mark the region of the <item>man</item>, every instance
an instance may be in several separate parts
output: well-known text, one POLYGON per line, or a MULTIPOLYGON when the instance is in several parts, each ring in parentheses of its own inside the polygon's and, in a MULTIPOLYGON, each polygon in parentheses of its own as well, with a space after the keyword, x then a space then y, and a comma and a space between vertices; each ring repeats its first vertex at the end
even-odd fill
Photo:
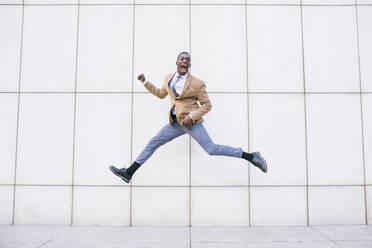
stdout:
POLYGON ((160 89, 155 86, 146 80, 144 74, 140 74, 138 78, 151 93, 162 99, 169 95, 171 100, 171 108, 169 114, 169 123, 160 130, 150 141, 131 166, 128 168, 119 169, 113 166, 109 167, 112 172, 121 178, 126 182, 129 183, 133 175, 140 166, 145 163, 157 148, 175 138, 187 133, 198 142, 209 155, 218 155, 235 157, 247 160, 260 169, 265 173, 267 172, 267 164, 259 152, 249 153, 242 151, 242 148, 236 148, 225 145, 220 145, 216 144, 212 141, 202 123, 204 121, 202 117, 211 110, 211 104, 206 91, 206 86, 204 82, 188 73, 191 65, 191 58, 188 52, 183 52, 178 55, 176 63, 177 68, 177 72, 167 75, 164 85, 160 89))

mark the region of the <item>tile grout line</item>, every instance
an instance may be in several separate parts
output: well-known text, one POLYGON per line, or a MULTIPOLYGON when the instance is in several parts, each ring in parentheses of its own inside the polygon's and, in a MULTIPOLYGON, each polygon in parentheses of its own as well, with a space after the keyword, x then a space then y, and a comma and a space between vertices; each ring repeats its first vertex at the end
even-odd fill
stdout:
MULTIPOLYGON (((209 94, 247 94, 251 95, 260 94, 292 94, 297 95, 304 94, 304 92, 279 92, 281 91, 275 92, 252 92, 244 91, 236 92, 212 91, 208 91, 209 94)), ((372 92, 367 91, 363 92, 356 92, 305 92, 306 95, 320 95, 324 94, 335 95, 343 95, 368 94, 372 94, 372 92)), ((73 91, 69 92, 61 91, 50 92, 52 91, 37 92, 35 91, 30 92, 6 91, 0 91, 0 94, 20 93, 21 94, 72 94, 76 93, 73 91)), ((79 91, 75 92, 79 95, 80 94, 135 94, 151 94, 150 92, 140 91, 133 91, 135 92, 128 91, 106 92, 77 92, 79 91)))
MULTIPOLYGON (((225 185, 192 185, 191 188, 206 187, 234 187, 245 188, 252 187, 250 188, 269 187, 306 187, 306 184, 300 185, 302 184, 297 184, 287 185, 283 184, 281 185, 225 185)), ((313 185, 307 185, 310 187, 363 187, 365 184, 333 184, 335 185, 327 184, 317 184, 313 185)), ((107 184, 102 184, 98 185, 92 184, 74 184, 75 187, 128 187, 129 189, 129 185, 111 184, 113 185, 107 184)), ((17 184, 17 186, 28 187, 36 186, 37 187, 49 186, 56 187, 60 186, 65 187, 70 187, 73 185, 71 184, 25 184, 17 184)), ((132 185, 132 187, 191 187, 188 185, 148 185, 145 184, 141 185, 132 185)), ((0 187, 5 186, 13 186, 13 183, 0 183, 0 187)), ((372 184, 366 184, 366 186, 372 186, 372 184)))
MULTIPOLYGON (((191 150, 191 136, 189 135, 189 177, 189 225, 190 229, 189 232, 190 244, 190 248, 191 248, 191 224, 192 226, 191 217, 191 194, 191 183, 192 181, 191 176, 192 170, 192 166, 191 157, 192 159, 191 150)), ((192 56, 192 45, 191 47, 192 42, 191 31, 192 25, 191 18, 192 14, 191 9, 191 0, 189 0, 188 9, 189 7, 189 50, 191 58, 192 56)), ((191 67, 190 70, 190 74, 192 70, 192 68, 191 67)))
MULTIPOLYGON (((131 185, 135 188, 146 187, 158 187, 183 188, 187 187, 196 188, 206 188, 204 187, 211 188, 225 187, 234 188, 265 188, 263 187, 270 188, 281 188, 286 187, 284 188, 299 187, 306 187, 306 184, 302 185, 301 184, 285 185, 284 184, 280 185, 191 185, 193 186, 187 185, 149 185, 143 184, 145 185, 131 185)), ((70 186, 79 187, 120 187, 127 188, 131 187, 129 185, 111 184, 113 185, 107 184, 102 184, 98 185, 90 184, 73 184, 75 185, 69 184, 24 184, 20 183, 22 184, 17 184, 17 186, 28 187, 72 187, 70 186)), ((327 184, 317 184, 313 185, 307 185, 310 187, 363 187, 365 184, 333 184, 335 185, 327 184)), ((14 183, 0 183, 0 187, 10 186, 14 186, 14 183)), ((366 186, 372 186, 372 184, 366 184, 366 186)))
POLYGON ((17 121, 16 138, 15 136, 16 142, 15 153, 14 174, 13 195, 12 217, 12 225, 14 225, 15 219, 15 208, 16 190, 17 174, 18 154, 19 134, 19 127, 20 107, 20 98, 21 96, 20 91, 21 87, 22 71, 22 66, 23 46, 23 40, 24 20, 24 0, 23 0, 22 9, 21 33, 20 42, 20 52, 19 59, 20 57, 19 66, 19 72, 18 77, 19 75, 18 82, 18 99, 17 114, 17 118, 16 123, 17 121))
MULTIPOLYGON (((133 0, 134 4, 133 6, 133 10, 132 35, 132 68, 131 89, 131 135, 130 156, 130 163, 132 163, 133 157, 133 119, 134 105, 133 107, 134 101, 134 59, 135 35, 135 17, 136 17, 135 13, 136 7, 135 0, 133 0)), ((132 226, 132 218, 133 196, 133 192, 132 188, 133 188, 132 180, 129 185, 130 204, 129 205, 129 226, 132 226)))
MULTIPOLYGON (((288 7, 295 6, 306 6, 313 7, 311 6, 322 7, 340 7, 344 6, 348 7, 353 6, 372 6, 372 3, 354 4, 284 4, 286 3, 278 4, 271 4, 257 3, 259 4, 251 3, 242 4, 226 3, 195 3, 191 4, 185 3, 131 3, 92 3, 91 4, 88 3, 84 4, 80 4, 80 6, 128 6, 132 5, 143 6, 183 6, 187 5, 202 6, 265 6, 274 7, 279 6, 277 7, 288 6, 288 7)), ((38 3, 26 3, 25 6, 75 6, 79 4, 67 3, 63 4, 63 3, 57 4, 49 3, 41 4, 43 3, 36 4, 38 3)), ((22 4, 10 4, 4 3, 0 5, 1 6, 22 6, 22 4)))
POLYGON ((74 89, 75 87, 74 98, 74 110, 73 123, 74 121, 73 128, 73 143, 72 152, 73 150, 72 159, 72 176, 71 197, 71 214, 70 225, 73 225, 74 214, 73 210, 74 204, 74 187, 75 173, 74 175, 75 167, 75 161, 76 139, 76 127, 77 99, 77 85, 78 63, 78 57, 79 45, 79 41, 80 11, 80 0, 78 0, 77 11, 76 41, 75 62, 75 82, 74 89))
POLYGON ((301 1, 300 11, 301 25, 301 39, 302 61, 302 68, 303 90, 304 112, 304 127, 305 149, 305 154, 306 176, 306 222, 308 226, 310 223, 310 218, 309 199, 309 174, 308 153, 308 139, 307 134, 308 130, 307 123, 307 111, 306 90, 306 84, 305 65, 305 61, 304 40, 304 35, 303 14, 302 0, 301 1))
MULTIPOLYGON (((247 94, 246 93, 247 100, 247 147, 249 153, 250 151, 250 120, 249 113, 250 115, 249 106, 250 108, 249 99, 249 93, 248 95, 249 89, 249 85, 248 74, 249 76, 248 67, 248 23, 247 10, 248 6, 244 6, 245 10, 245 38, 246 58, 246 74, 247 94)), ((249 187, 248 188, 248 223, 250 227, 251 225, 251 204, 250 179, 250 170, 251 166, 248 162, 248 172, 247 170, 248 175, 247 182, 249 187)), ((248 0, 245 0, 245 4, 246 2, 248 0)))
MULTIPOLYGON (((191 189, 192 189, 191 185, 192 179, 191 180, 192 166, 192 162, 191 157, 192 159, 191 152, 191 137, 189 134, 189 247, 192 248, 192 226, 191 211, 192 211, 191 207, 192 194, 191 189)), ((192 56, 192 40, 191 31, 192 25, 191 18, 192 14, 191 10, 192 6, 191 4, 191 0, 189 0, 189 45, 189 50, 191 58, 192 56)), ((191 72, 192 68, 191 70, 190 68, 190 74, 191 72)))
MULTIPOLYGON (((358 69, 359 85, 360 95, 359 93, 360 107, 361 120, 362 150, 363 175, 364 187, 364 195, 365 215, 365 224, 369 225, 368 224, 368 210, 367 197, 366 176, 365 155, 365 148, 364 133, 364 129, 363 108, 363 95, 361 94, 362 90, 362 84, 361 69, 360 54, 360 50, 359 29, 359 18, 358 7, 356 4, 355 8, 356 18, 356 32, 357 44, 358 64, 358 69)), ((355 0, 357 5, 358 0, 355 0)))

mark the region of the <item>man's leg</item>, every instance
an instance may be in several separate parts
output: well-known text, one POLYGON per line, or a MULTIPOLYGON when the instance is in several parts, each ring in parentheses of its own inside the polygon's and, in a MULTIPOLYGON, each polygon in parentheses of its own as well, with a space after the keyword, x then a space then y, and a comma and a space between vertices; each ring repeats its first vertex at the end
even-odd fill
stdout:
POLYGON ((149 142, 143 150, 136 159, 135 162, 136 162, 141 165, 145 163, 155 151, 156 150, 161 146, 177 137, 178 137, 186 133, 184 129, 177 123, 179 122, 174 122, 173 125, 168 124, 161 129, 149 142))
POLYGON ((194 138, 209 155, 216 155, 229 156, 233 157, 242 158, 242 154, 243 154, 242 148, 235 148, 230 146, 224 145, 215 144, 210 137, 208 133, 202 123, 198 123, 193 125, 192 125, 190 129, 187 130, 188 134, 194 138))
POLYGON ((265 161, 259 152, 249 153, 243 151, 242 148, 235 148, 230 146, 224 145, 215 144, 211 139, 207 132, 202 123, 197 123, 192 126, 187 130, 188 134, 194 138, 202 147, 209 155, 218 155, 235 157, 240 158, 247 160, 260 169, 266 173, 267 171, 267 165, 265 161))
POLYGON ((186 133, 186 131, 175 121, 172 125, 168 124, 161 129, 149 142, 144 149, 130 167, 126 169, 125 168, 119 169, 112 165, 108 168, 116 175, 121 178, 126 182, 129 183, 133 175, 140 166, 147 161, 147 160, 155 151, 158 148, 162 145, 186 133))

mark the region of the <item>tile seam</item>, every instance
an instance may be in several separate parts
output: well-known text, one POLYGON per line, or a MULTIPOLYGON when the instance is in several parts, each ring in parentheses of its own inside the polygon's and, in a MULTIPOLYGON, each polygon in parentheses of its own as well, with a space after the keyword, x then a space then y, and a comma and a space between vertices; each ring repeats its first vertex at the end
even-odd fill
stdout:
MULTIPOLYGON (((133 133, 133 128, 134 120, 133 122, 134 110, 134 70, 135 42, 135 28, 136 10, 136 6, 135 1, 137 0, 132 0, 134 1, 133 10, 133 14, 132 21, 133 19, 132 26, 132 64, 131 93, 131 117, 130 115, 131 121, 131 135, 130 156, 130 163, 134 162, 133 161, 133 138, 134 140, 133 133)), ((129 185, 130 196, 129 211, 129 226, 133 226, 133 222, 132 217, 133 213, 133 189, 132 191, 133 185, 133 181, 131 181, 129 185)))
POLYGON ((304 112, 304 129, 305 147, 305 151, 306 181, 306 222, 308 226, 310 222, 309 195, 309 173, 308 152, 308 139, 307 112, 306 90, 306 79, 305 58, 304 37, 304 23, 302 1, 304 0, 301 0, 300 13, 301 37, 301 41, 302 63, 302 72, 303 90, 304 112))
MULTIPOLYGON (((304 94, 304 92, 250 92, 243 91, 239 92, 233 92, 213 91, 208 91, 209 94, 263 94, 283 94, 289 94, 300 95, 304 94)), ((361 92, 357 91, 359 92, 306 92, 305 91, 305 95, 318 95, 323 94, 336 95, 365 94, 372 94, 372 92, 367 91, 361 92)), ((2 91, 4 92, 0 92, 0 94, 9 94, 13 93, 20 94, 75 94, 75 92, 74 91, 68 92, 55 91, 55 92, 50 91, 48 92, 28 92, 8 91, 2 91)), ((134 92, 129 91, 127 92, 76 92, 76 94, 129 94, 152 94, 149 92, 134 92)))
MULTIPOLYGON (((356 20, 356 29, 357 47, 358 61, 357 59, 358 65, 358 73, 359 85, 360 93, 359 97, 360 103, 361 127, 362 149, 362 160, 363 170, 364 192, 364 197, 365 217, 365 224, 369 225, 368 224, 368 210, 367 197, 366 176, 365 150, 364 132, 364 128, 363 107, 363 103, 362 86, 361 66, 360 53, 360 49, 359 28, 359 16, 358 7, 356 4, 355 8, 356 20)), ((358 0, 355 0, 357 5, 358 0)))
MULTIPOLYGON (((189 247, 192 248, 192 220, 191 216, 192 212, 192 203, 191 205, 192 197, 192 189, 191 185, 192 181, 192 165, 191 142, 191 138, 189 135, 189 247)), ((192 9, 191 0, 189 0, 189 46, 190 56, 192 56, 192 38, 191 34, 192 26, 191 16, 192 17, 191 7, 192 9)), ((192 68, 191 70, 190 68, 190 74, 191 72, 192 68)))
POLYGON ((192 4, 184 3, 179 4, 175 3, 156 3, 152 4, 138 3, 134 4, 130 3, 112 4, 58 4, 29 4, 0 4, 0 6, 41 6, 39 7, 48 6, 78 6, 76 5, 85 6, 131 6, 135 5, 140 6, 190 6, 188 5, 195 6, 246 6, 279 7, 303 6, 310 7, 340 7, 361 6, 372 6, 372 3, 350 4, 258 4, 248 3, 244 4, 214 3, 196 3, 192 4))
MULTIPOLYGON (((70 221, 70 225, 73 225, 74 214, 73 210, 74 204, 74 192, 75 170, 75 161, 76 139, 76 125, 77 103, 77 84, 78 62, 79 40, 80 13, 80 6, 78 3, 77 7, 77 20, 76 29, 77 27, 76 34, 76 39, 75 60, 75 75, 74 90, 75 88, 74 95, 74 102, 73 131, 73 143, 72 152, 73 150, 72 159, 72 175, 71 196, 71 209, 70 207, 71 214, 70 221)), ((80 3, 80 0, 77 2, 80 3)))
MULTIPOLYGON (((192 185, 191 188, 206 187, 229 187, 231 188, 236 187, 243 188, 247 188, 251 187, 251 188, 274 187, 281 188, 300 187, 306 187, 306 184, 279 184, 275 185, 192 185)), ((16 186, 21 187, 71 187, 73 184, 30 184, 22 183, 20 184, 16 184, 16 186)), ((310 185, 309 183, 308 187, 364 187, 364 184, 316 184, 310 185)), ((90 184, 74 184, 73 187, 125 187, 131 187, 128 185, 118 185, 112 184, 114 185, 96 184, 98 185, 90 184)), ((132 185, 133 188, 140 187, 175 187, 173 188, 180 187, 191 187, 188 185, 132 185)), ((14 186, 14 184, 10 183, 0 183, 0 187, 14 186)), ((372 184, 366 184, 367 187, 371 187, 372 184)))
MULTIPOLYGON (((189 236, 190 248, 192 247, 192 233, 191 235, 192 220, 191 216, 192 212, 192 202, 191 204, 192 198, 191 184, 192 182, 192 163, 191 138, 189 134, 189 136, 189 182, 189 236)), ((191 4, 191 0, 189 0, 188 9, 189 7, 189 50, 191 58, 192 56, 192 34, 191 36, 192 28, 192 23, 191 19, 192 15, 191 4)), ((192 69, 190 67, 190 74, 192 69)))
MULTIPOLYGON (((76 5, 85 6, 130 6, 134 5, 141 6, 189 6, 187 5, 196 6, 264 6, 262 7, 269 6, 274 6, 272 7, 281 6, 289 6, 287 7, 296 6, 322 7, 332 7, 347 6, 345 7, 354 6, 371 6, 372 3, 352 4, 268 4, 260 3, 256 4, 252 3, 241 4, 223 3, 195 3, 191 4, 185 3, 152 3, 154 4, 148 3, 135 3, 137 4, 129 3, 105 3, 101 4, 97 3, 93 4, 65 4, 61 3, 51 4, 35 4, 27 3, 23 6, 78 6, 76 5)), ((3 3, 5 4, 0 4, 0 6, 21 6, 24 4, 9 4, 3 3)))
MULTIPOLYGON (((245 10, 245 39, 246 59, 246 83, 247 91, 246 95, 247 99, 247 128, 247 147, 249 153, 250 151, 250 118, 249 113, 250 115, 249 106, 250 108, 249 97, 249 93, 248 95, 249 89, 249 74, 248 63, 249 65, 248 57, 249 59, 248 52, 248 12, 247 10, 248 6, 244 6, 245 10)), ((249 187, 248 188, 248 225, 251 226, 251 196, 250 187, 249 187)), ((250 164, 248 164, 248 168, 247 172, 248 176, 247 180, 248 186, 250 186, 250 181, 251 183, 250 176, 251 178, 250 168, 250 164)), ((247 0, 245 0, 245 5, 247 2, 247 0)))
POLYGON ((14 174, 13 196, 12 209, 12 225, 14 225, 15 221, 15 212, 16 196, 17 174, 18 156, 19 136, 19 132, 20 110, 20 104, 21 100, 20 99, 21 95, 20 92, 21 88, 22 72, 22 68, 23 46, 23 41, 24 19, 24 0, 23 0, 22 11, 21 32, 20 42, 21 48, 20 46, 19 62, 18 83, 18 95, 17 116, 17 121, 16 138, 15 136, 16 142, 15 153, 14 174))

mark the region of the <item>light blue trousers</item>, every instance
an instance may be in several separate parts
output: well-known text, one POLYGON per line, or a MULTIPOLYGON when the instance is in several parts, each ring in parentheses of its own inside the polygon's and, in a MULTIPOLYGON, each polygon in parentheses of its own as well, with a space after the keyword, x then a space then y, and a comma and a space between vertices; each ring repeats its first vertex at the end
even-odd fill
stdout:
POLYGON ((182 126, 175 120, 172 125, 168 124, 161 129, 149 142, 144 149, 137 158, 136 162, 140 164, 144 164, 150 156, 154 153, 156 149, 175 138, 187 133, 200 144, 203 149, 210 155, 218 155, 242 158, 242 148, 236 148, 224 145, 215 144, 210 137, 207 132, 202 123, 198 123, 193 125, 188 129, 182 126))

